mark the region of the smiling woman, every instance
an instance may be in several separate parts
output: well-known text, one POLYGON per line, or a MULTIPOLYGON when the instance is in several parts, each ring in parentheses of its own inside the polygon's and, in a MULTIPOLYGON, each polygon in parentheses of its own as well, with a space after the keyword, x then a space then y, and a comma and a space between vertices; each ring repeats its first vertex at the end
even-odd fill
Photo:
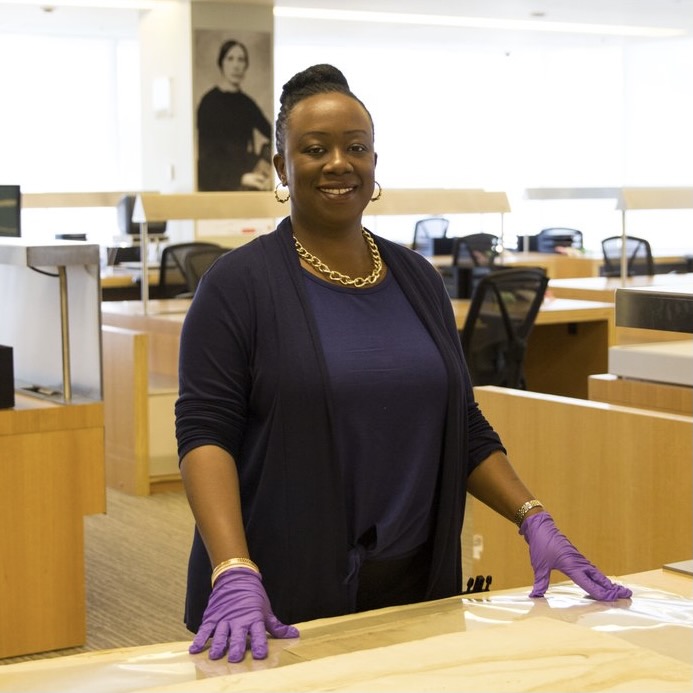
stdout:
POLYGON ((290 639, 299 633, 290 623, 461 594, 461 535, 467 491, 518 527, 528 544, 535 573, 534 597, 544 595, 552 569, 562 570, 594 597, 609 601, 630 596, 630 591, 611 582, 572 546, 512 469, 500 439, 477 407, 452 308, 440 273, 416 251, 377 236, 363 227, 362 212, 374 197, 376 157, 372 115, 337 68, 322 63, 303 70, 284 83, 276 125, 275 171, 290 193, 290 213, 276 229, 221 257, 202 279, 184 321, 180 342, 180 393, 176 405, 176 431, 182 478, 196 523, 188 575, 186 626, 196 633, 190 651, 200 653, 211 639, 209 657, 241 661, 248 645, 255 659, 267 657, 267 636, 290 639))

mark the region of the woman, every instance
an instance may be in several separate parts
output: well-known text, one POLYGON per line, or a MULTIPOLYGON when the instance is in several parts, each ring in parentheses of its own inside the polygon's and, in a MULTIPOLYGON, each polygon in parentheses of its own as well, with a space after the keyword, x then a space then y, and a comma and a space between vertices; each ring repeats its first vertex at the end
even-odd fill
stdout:
POLYGON ((219 259, 202 280, 185 320, 181 338, 180 396, 176 406, 181 473, 197 525, 189 565, 186 623, 196 634, 190 652, 200 652, 211 636, 210 657, 238 661, 245 655, 247 634, 254 658, 267 656, 266 631, 275 637, 294 637, 299 633, 287 623, 387 606, 461 594, 460 535, 467 491, 518 525, 529 546, 536 579, 532 596, 543 595, 552 569, 561 569, 597 599, 630 597, 630 591, 610 582, 569 543, 511 468, 501 442, 476 405, 450 303, 440 276, 429 262, 411 250, 372 235, 361 226, 362 214, 374 191, 376 160, 372 118, 336 68, 320 64, 294 76, 284 87, 276 127, 275 169, 291 197, 291 214, 273 231, 219 259))
POLYGON ((235 40, 229 40, 222 45, 219 52, 217 62, 223 81, 203 96, 197 111, 198 145, 198 190, 203 191, 265 190, 271 188, 269 145, 258 148, 255 140, 257 132, 269 142, 271 135, 271 124, 254 101, 240 89, 249 65, 248 51, 245 45, 235 40))

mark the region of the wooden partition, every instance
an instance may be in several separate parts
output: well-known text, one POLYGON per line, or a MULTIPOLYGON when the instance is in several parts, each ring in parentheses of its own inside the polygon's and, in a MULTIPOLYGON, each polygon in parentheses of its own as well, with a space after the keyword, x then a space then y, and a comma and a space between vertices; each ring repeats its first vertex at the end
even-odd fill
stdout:
MULTIPOLYGON (((668 562, 689 559, 693 542, 692 477, 693 455, 692 417, 496 387, 480 387, 475 390, 480 406, 503 440, 511 461, 524 481, 546 507, 562 531, 594 563, 609 576, 656 568, 668 562)), ((493 587, 499 589, 533 583, 527 545, 515 526, 476 501, 472 501, 471 518, 475 547, 474 574, 493 575, 493 587)), ((553 573, 553 580, 566 579, 561 573, 553 573)))
MULTIPOLYGON (((174 406, 177 395, 177 382, 174 375, 158 372, 152 369, 152 360, 156 361, 156 336, 146 332, 120 327, 103 325, 103 339, 104 363, 106 481, 107 486, 136 495, 148 495, 153 492, 180 487, 175 434, 174 406)), ((163 358, 161 364, 172 362, 163 358)))
POLYGON ((145 316, 140 302, 108 302, 102 309, 102 335, 104 359, 104 396, 106 427, 106 481, 108 486, 137 495, 147 495, 154 492, 181 487, 178 467, 174 407, 178 389, 178 355, 180 331, 189 300, 153 301, 154 312, 145 316))
POLYGON ((588 399, 625 406, 631 406, 661 411, 689 416, 693 415, 693 387, 631 378, 625 378, 607 373, 588 376, 588 399))

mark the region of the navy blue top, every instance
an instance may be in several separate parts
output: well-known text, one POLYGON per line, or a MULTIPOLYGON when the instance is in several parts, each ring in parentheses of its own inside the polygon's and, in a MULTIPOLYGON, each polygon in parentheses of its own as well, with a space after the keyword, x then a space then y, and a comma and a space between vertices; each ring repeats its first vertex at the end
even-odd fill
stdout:
MULTIPOLYGON (((411 540, 405 533, 395 540, 395 522, 407 523, 397 503, 379 515, 370 495, 353 523, 346 508, 344 473, 357 446, 366 449, 380 481, 373 492, 380 494, 394 481, 405 485, 397 491, 414 493, 411 467, 426 445, 425 440, 440 434, 416 478, 430 485, 433 466, 437 475, 431 506, 411 522, 418 528, 428 520, 431 555, 425 599, 438 599, 460 593, 462 587, 460 535, 464 513, 468 475, 494 451, 504 447, 476 403, 450 301, 441 277, 429 261, 410 249, 374 236, 390 278, 371 290, 323 292, 317 280, 307 280, 296 251, 289 217, 276 229, 220 257, 202 279, 183 324, 180 343, 179 397, 176 403, 176 431, 180 458, 197 446, 211 444, 229 450, 238 468, 243 519, 251 557, 259 566, 275 615, 282 621, 292 623, 352 612, 355 533, 372 522, 379 523, 378 550, 400 553, 411 540), (354 310, 341 308, 341 318, 327 314, 323 301, 340 303, 348 297, 356 300, 354 310), (349 397, 360 399, 359 410, 347 419, 344 410, 349 397), (345 370, 356 365, 355 390, 345 387, 345 370), (414 366, 408 377, 393 377, 386 371, 406 366, 414 366), (359 324, 360 335, 346 335, 341 320, 359 324), (384 425, 385 407, 399 408, 392 424, 384 425), (340 336, 324 339, 329 320, 340 336), (401 457, 382 451, 392 444, 405 453, 401 457), (408 399, 421 405, 417 413, 399 401, 408 399), (431 370, 425 386, 421 385, 424 361, 431 370), (411 469, 400 479, 397 464, 411 469), (362 442, 346 440, 355 430, 362 442), (367 329, 368 310, 377 312, 367 329), (375 298, 384 298, 382 308, 375 307, 375 298), (429 433, 408 431, 431 426, 429 433), (382 352, 394 348, 389 359, 382 352), (432 404, 437 392, 442 401, 432 404)), ((196 530, 190 556, 185 619, 189 629, 198 629, 210 592, 211 565, 201 535, 196 530)), ((362 464, 352 483, 368 485, 362 464)))
POLYGON ((368 559, 387 559, 401 557, 429 539, 436 481, 439 470, 446 408, 447 375, 440 353, 391 272, 378 286, 358 289, 328 283, 305 271, 307 289, 316 320, 329 374, 334 405, 336 446, 340 452, 350 544, 355 545, 361 537, 368 537, 362 557, 368 559))

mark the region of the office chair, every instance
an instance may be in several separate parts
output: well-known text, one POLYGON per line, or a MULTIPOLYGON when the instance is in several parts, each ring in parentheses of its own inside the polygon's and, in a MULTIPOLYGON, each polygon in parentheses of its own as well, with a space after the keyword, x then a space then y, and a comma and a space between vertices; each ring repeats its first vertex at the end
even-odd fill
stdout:
MULTIPOLYGON (((631 236, 626 236, 627 276, 640 275, 655 275, 654 264, 650 244, 647 240, 631 236)), ((612 236, 601 240, 604 260, 603 276, 621 276, 621 262, 623 243, 622 236, 612 236)))
POLYGON ((209 248, 217 249, 222 248, 218 244, 194 241, 165 246, 162 252, 160 266, 159 282, 156 292, 156 298, 163 298, 186 297, 185 294, 189 294, 191 283, 188 278, 186 267, 186 257, 193 252, 209 248))
POLYGON ((471 264, 476 267, 492 267, 499 252, 500 238, 492 234, 484 233, 478 233, 460 237, 453 238, 452 251, 452 265, 457 266, 467 264, 471 264))
POLYGON ((453 237, 452 241, 451 264, 447 266, 438 266, 439 271, 443 278, 448 293, 451 298, 471 298, 479 280, 495 268, 495 260, 499 253, 498 249, 500 240, 497 236, 485 233, 478 233, 460 237, 453 237))
MULTIPOLYGON (((415 225, 412 249, 417 250, 422 253, 431 255, 436 254, 447 254, 442 252, 434 252, 436 249, 435 239, 443 239, 447 237, 447 232, 449 224, 449 220, 442 217, 429 217, 417 221, 415 225)), ((452 242, 450 238, 450 247, 452 242)))
POLYGON ((576 229, 563 227, 549 227, 541 230, 536 237, 537 252, 551 253, 556 252, 556 247, 569 247, 579 249, 583 249, 583 235, 581 231, 576 229))
POLYGON ((205 247, 207 248, 194 249, 185 255, 185 275, 188 286, 188 292, 192 298, 195 292, 202 276, 218 257, 226 253, 229 249, 222 247, 205 247))
POLYGON ((461 335, 462 347, 474 386, 493 385, 518 389, 526 389, 524 363, 528 339, 545 294, 549 279, 542 268, 514 268, 493 271, 481 278, 475 289, 461 335))

